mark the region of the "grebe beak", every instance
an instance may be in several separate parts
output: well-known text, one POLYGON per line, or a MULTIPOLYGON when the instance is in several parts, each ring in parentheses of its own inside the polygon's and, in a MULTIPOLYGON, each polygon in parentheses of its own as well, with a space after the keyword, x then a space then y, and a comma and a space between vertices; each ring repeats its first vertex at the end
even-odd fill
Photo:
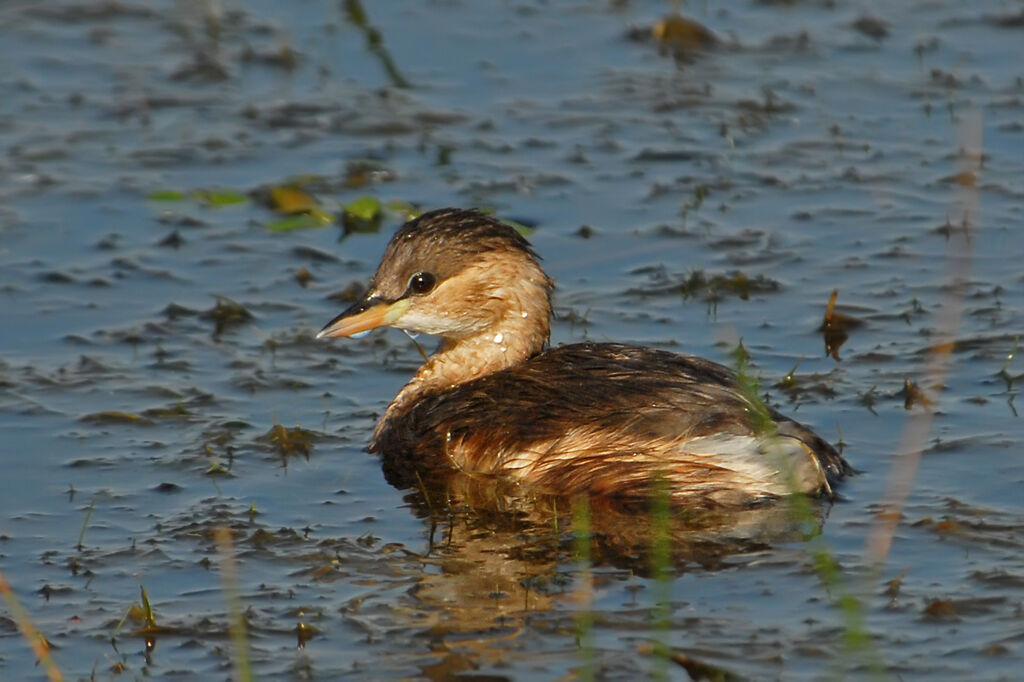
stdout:
POLYGON ((409 308, 411 301, 407 299, 400 299, 390 303, 379 298, 372 297, 356 303, 329 322, 317 335, 317 339, 328 337, 349 337, 364 333, 382 326, 392 326, 409 308))

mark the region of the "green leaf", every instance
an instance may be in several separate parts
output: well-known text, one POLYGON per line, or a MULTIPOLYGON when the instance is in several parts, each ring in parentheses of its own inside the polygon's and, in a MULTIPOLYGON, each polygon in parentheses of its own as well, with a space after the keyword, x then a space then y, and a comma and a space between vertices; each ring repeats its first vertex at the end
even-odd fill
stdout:
POLYGON ((147 629, 153 629, 157 627, 155 619, 155 614, 149 600, 144 586, 140 585, 141 599, 142 599, 144 616, 144 627, 147 629))
POLYGON ((273 187, 270 191, 270 201, 273 209, 279 213, 290 214, 295 214, 308 212, 318 207, 316 199, 309 193, 298 187, 285 185, 273 187))
POLYGON ((331 223, 335 219, 329 214, 322 211, 317 211, 306 214, 291 215, 271 222, 266 225, 267 229, 277 232, 283 232, 301 229, 306 229, 320 227, 331 223))
POLYGON ((381 203, 377 198, 370 196, 363 196, 345 205, 343 209, 346 215, 361 221, 373 221, 379 217, 382 211, 382 207, 381 203))
POLYGON ((177 190, 157 190, 147 195, 147 199, 153 201, 180 201, 185 199, 186 197, 185 193, 177 190))
POLYGON ((225 190, 198 190, 193 195, 198 199, 204 201, 213 206, 221 206, 238 204, 248 202, 248 195, 232 190, 225 190))

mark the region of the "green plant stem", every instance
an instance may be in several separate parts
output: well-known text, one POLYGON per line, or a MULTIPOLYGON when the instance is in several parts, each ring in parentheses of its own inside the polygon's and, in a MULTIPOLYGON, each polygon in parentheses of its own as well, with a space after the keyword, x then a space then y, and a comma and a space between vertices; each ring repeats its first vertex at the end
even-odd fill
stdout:
POLYGON ((668 639, 670 627, 671 579, 671 516, 669 483, 665 476, 659 476, 653 481, 654 493, 651 500, 651 563, 652 577, 654 581, 652 617, 655 634, 653 650, 655 667, 652 673, 652 679, 663 680, 668 679, 668 666, 671 654, 668 639))

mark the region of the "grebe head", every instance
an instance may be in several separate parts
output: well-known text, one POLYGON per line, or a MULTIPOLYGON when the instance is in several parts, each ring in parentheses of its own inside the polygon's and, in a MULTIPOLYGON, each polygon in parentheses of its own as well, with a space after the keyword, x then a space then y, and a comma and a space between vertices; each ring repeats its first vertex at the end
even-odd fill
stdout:
POLYGON ((383 326, 389 326, 442 337, 450 344, 493 333, 499 338, 503 328, 515 320, 517 325, 529 324, 534 326, 533 336, 542 335, 541 344, 546 341, 549 327, 551 282, 540 268, 537 256, 527 241, 512 228, 477 211, 446 208, 425 213, 401 227, 390 241, 362 299, 336 317, 321 330, 317 337, 346 337, 383 326))

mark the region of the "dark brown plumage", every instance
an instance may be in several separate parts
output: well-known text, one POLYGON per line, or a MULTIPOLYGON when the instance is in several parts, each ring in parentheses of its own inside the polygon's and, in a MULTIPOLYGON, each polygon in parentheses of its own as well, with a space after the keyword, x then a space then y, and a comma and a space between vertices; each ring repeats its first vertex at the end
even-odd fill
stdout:
POLYGON ((549 334, 551 284, 529 244, 513 229, 475 211, 442 208, 409 222, 394 235, 363 299, 325 326, 321 336, 344 336, 387 325, 441 336, 442 345, 392 402, 377 427, 370 449, 380 453, 390 480, 408 486, 419 472, 456 471, 475 477, 502 477, 544 492, 641 498, 650 495, 654 481, 664 480, 675 503, 697 507, 747 506, 796 491, 831 496, 835 483, 850 471, 844 459, 827 443, 801 424, 765 408, 740 387, 730 369, 705 359, 627 345, 584 343, 544 350, 549 334))

